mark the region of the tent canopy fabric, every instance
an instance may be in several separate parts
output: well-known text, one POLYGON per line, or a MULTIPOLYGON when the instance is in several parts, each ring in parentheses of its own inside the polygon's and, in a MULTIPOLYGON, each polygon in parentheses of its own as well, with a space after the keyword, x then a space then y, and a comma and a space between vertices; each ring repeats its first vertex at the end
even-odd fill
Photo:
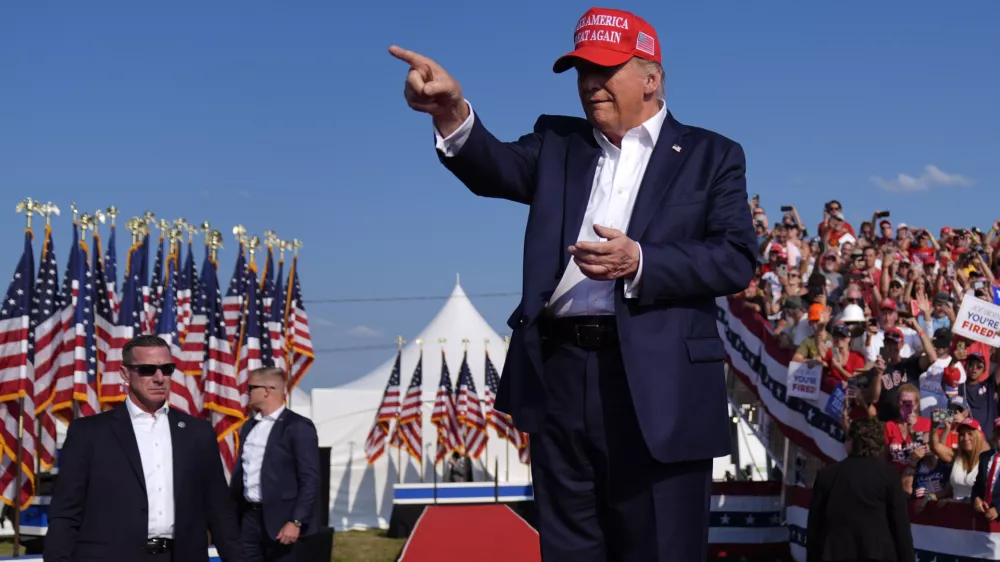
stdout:
MULTIPOLYGON (((312 391, 312 411, 319 435, 320 447, 331 447, 330 502, 332 525, 340 529, 387 528, 392 506, 393 485, 400 481, 413 482, 440 480, 444 477, 442 463, 432 465, 438 432, 430 420, 441 372, 442 356, 447 364, 453 389, 457 388, 457 382, 463 355, 467 349, 468 364, 476 389, 481 399, 485 396, 485 364, 487 352, 498 373, 502 372, 506 350, 504 339, 491 328, 472 303, 458 282, 440 310, 421 332, 404 345, 401 352, 400 395, 404 395, 422 352, 423 456, 420 462, 394 448, 387 446, 383 455, 369 466, 365 453, 365 442, 381 403, 386 384, 396 360, 395 352, 373 371, 342 386, 312 391)), ((520 462, 517 449, 488 428, 489 441, 484 455, 472 463, 474 480, 528 481, 529 467, 520 462)))

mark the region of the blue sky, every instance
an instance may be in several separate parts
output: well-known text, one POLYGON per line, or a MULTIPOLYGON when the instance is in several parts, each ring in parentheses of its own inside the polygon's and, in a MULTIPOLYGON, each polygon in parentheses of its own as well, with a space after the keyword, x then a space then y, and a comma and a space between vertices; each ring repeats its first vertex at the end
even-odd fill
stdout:
MULTIPOLYGON (((539 113, 581 114, 572 73, 551 74, 553 59, 571 49, 574 23, 592 3, 569 2, 418 3, 264 2, 3 2, 0 8, 0 207, 10 213, 0 224, 0 238, 18 241, 24 220, 12 214, 15 202, 26 196, 53 201, 64 210, 55 227, 61 269, 66 261, 70 200, 87 211, 116 204, 126 218, 149 209, 161 217, 211 222, 227 235, 220 278, 227 283, 234 259, 231 227, 239 222, 258 235, 266 228, 304 241, 300 262, 306 299, 443 295, 451 291, 458 271, 467 293, 518 292, 525 207, 474 197, 435 161, 429 119, 408 109, 401 96, 406 67, 386 53, 393 42, 435 58, 458 79, 487 126, 501 138, 512 139, 529 130, 539 113)), ((1000 149, 998 2, 769 3, 636 1, 614 6, 632 10, 656 26, 664 55, 668 105, 681 122, 713 129, 742 143, 748 156, 748 187, 776 219, 780 204, 796 203, 811 230, 821 218, 821 202, 838 197, 855 225, 877 208, 890 208, 894 219, 936 228, 946 225, 985 226, 1000 217, 996 162, 1000 149), (899 173, 913 176, 921 190, 892 191, 899 173), (925 171, 931 164, 946 174, 935 183, 925 171)), ((362 375, 385 359, 397 334, 413 338, 443 301, 308 305, 317 349, 389 345, 389 350, 320 353, 305 387, 332 385, 362 375)), ((516 296, 474 300, 486 319, 501 333, 516 296)), ((0 269, 15 266, 19 243, 0 246, 0 269)))

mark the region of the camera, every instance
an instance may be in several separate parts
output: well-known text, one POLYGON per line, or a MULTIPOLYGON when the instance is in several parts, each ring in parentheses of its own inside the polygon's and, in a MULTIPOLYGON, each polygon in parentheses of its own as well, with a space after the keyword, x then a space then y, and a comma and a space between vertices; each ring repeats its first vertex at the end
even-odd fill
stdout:
POLYGON ((791 212, 793 211, 793 207, 791 206, 781 206, 780 210, 782 211, 780 212, 791 212))
POLYGON ((875 214, 875 218, 878 219, 885 218, 890 216, 890 212, 888 211, 882 211, 875 214))
POLYGON ((981 254, 985 252, 983 245, 979 244, 975 244, 971 249, 971 251, 977 254, 981 254))

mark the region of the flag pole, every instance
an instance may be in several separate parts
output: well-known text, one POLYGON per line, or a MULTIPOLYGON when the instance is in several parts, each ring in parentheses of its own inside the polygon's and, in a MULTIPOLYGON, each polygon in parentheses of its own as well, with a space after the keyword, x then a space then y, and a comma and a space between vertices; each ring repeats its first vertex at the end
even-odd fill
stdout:
MULTIPOLYGON (((510 448, 515 444, 510 438, 511 433, 512 419, 507 415, 509 423, 506 430, 507 435, 506 436, 507 439, 505 461, 505 481, 509 482, 510 458, 510 448)), ((510 337, 505 335, 504 339, 505 347, 505 361, 509 345, 510 337)))
MULTIPOLYGON (((25 390, 21 389, 18 401, 18 422, 17 439, 18 445, 15 460, 15 488, 13 496, 14 510, 13 525, 14 529, 13 548, 13 556, 17 558, 20 554, 20 539, 21 492, 23 477, 22 457, 23 453, 24 397, 25 390)), ((29 198, 17 204, 17 212, 24 211, 27 219, 26 231, 31 234, 31 224, 33 214, 42 208, 39 203, 29 198)))
POLYGON ((24 398, 22 395, 18 400, 19 405, 18 428, 18 447, 16 455, 16 473, 14 499, 14 519, 13 524, 14 530, 13 551, 12 553, 14 557, 19 557, 20 553, 20 539, 21 493, 23 474, 22 464, 23 448, 24 403, 24 398))

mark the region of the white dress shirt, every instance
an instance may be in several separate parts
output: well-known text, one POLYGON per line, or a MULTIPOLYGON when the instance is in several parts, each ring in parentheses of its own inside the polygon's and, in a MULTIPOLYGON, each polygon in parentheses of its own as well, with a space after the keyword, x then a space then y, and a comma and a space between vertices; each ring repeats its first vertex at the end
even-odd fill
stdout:
MULTIPOLYGON (((602 152, 598 162, 586 210, 579 232, 578 241, 605 241, 593 231, 596 224, 626 232, 644 173, 654 148, 667 113, 666 104, 661 100, 661 107, 658 113, 637 127, 628 131, 622 140, 620 149, 613 144, 597 129, 592 130, 602 152)), ((614 315, 614 281, 598 281, 587 278, 572 258, 546 307, 550 314, 556 317, 591 315, 614 315)), ((473 127, 474 114, 469 103, 469 116, 463 124, 445 139, 435 128, 436 147, 448 158, 457 154, 465 143, 473 127)), ((638 269, 633 279, 624 279, 624 298, 636 298, 641 285, 642 265, 642 253, 640 245, 638 269)))
POLYGON ((242 449, 242 457, 244 496, 247 501, 257 503, 262 502, 262 496, 260 483, 263 460, 269 435, 275 423, 285 408, 283 405, 269 415, 265 416, 258 412, 255 416, 256 423, 247 436, 242 449))
POLYGON ((125 402, 136 438, 141 460, 146 489, 148 506, 148 516, 147 537, 173 538, 175 516, 172 442, 168 414, 168 403, 164 405, 152 415, 140 409, 129 397, 125 402))

